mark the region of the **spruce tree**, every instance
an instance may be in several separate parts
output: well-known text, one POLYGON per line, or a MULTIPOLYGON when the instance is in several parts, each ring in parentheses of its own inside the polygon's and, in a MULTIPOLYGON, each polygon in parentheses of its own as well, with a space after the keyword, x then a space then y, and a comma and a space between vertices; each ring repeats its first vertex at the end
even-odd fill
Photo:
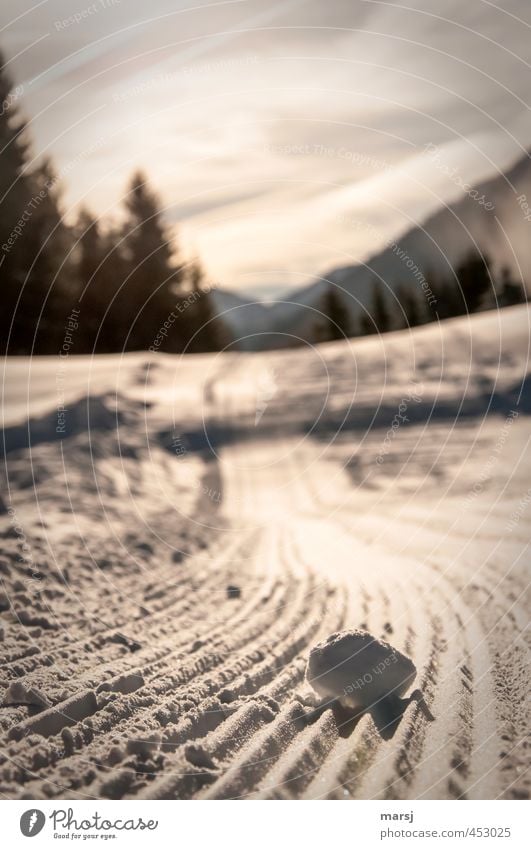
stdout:
POLYGON ((181 341, 184 345, 184 349, 189 353, 219 351, 231 342, 231 337, 226 324, 217 316, 210 288, 206 282, 202 268, 198 260, 193 260, 186 269, 186 280, 185 293, 177 308, 180 317, 185 319, 181 326, 182 330, 181 341))
POLYGON ((116 331, 116 313, 112 311, 113 298, 125 276, 125 266, 119 249, 121 233, 111 230, 104 232, 100 223, 86 208, 82 208, 78 216, 75 229, 77 239, 76 246, 77 273, 80 289, 79 302, 82 318, 80 346, 87 353, 107 353, 121 350, 116 331))
POLYGON ((15 324, 24 352, 55 354, 60 349, 63 340, 65 323, 73 307, 77 303, 78 287, 72 258, 70 254, 73 242, 72 233, 63 220, 60 208, 60 187, 50 162, 46 159, 30 175, 34 200, 31 217, 23 236, 23 247, 28 264, 15 324))
POLYGON ((502 270, 501 274, 502 278, 501 283, 501 290, 499 296, 499 302, 500 306, 509 306, 518 304, 526 301, 526 297, 523 285, 514 280, 513 280, 510 269, 506 266, 502 270))
POLYGON ((457 268, 457 277, 463 302, 463 308, 460 312, 475 312, 483 305, 488 292, 491 287, 490 262, 487 255, 474 251, 465 258, 457 268))
POLYGON ((402 321, 404 327, 413 327, 423 323, 422 308, 418 297, 414 289, 409 285, 401 285, 397 287, 397 297, 403 312, 402 321))
POLYGON ((319 337, 320 341, 329 341, 340 340, 350 336, 352 330, 349 312, 340 293, 335 285, 330 283, 327 288, 322 298, 321 305, 321 311, 324 317, 324 320, 319 329, 319 337))
POLYGON ((364 312, 360 319, 360 335, 364 336, 367 335, 372 335, 377 333, 377 329, 375 325, 374 321, 370 313, 364 312))
POLYGON ((30 185, 25 172, 29 155, 28 141, 24 123, 20 116, 17 104, 18 98, 8 74, 4 71, 5 61, 3 56, 0 52, 0 281, 2 296, 2 304, 0 326, 2 355, 5 351, 10 333, 9 352, 20 350, 18 341, 14 339, 12 324, 18 299, 25 277, 26 266, 20 242, 28 221, 20 221, 31 197, 30 185))
POLYGON ((391 329, 391 319, 387 308, 386 299, 381 284, 377 281, 374 287, 372 304, 371 309, 371 314, 377 329, 378 333, 385 333, 391 329))
POLYGON ((58 186, 49 162, 45 161, 33 169, 29 169, 29 143, 24 123, 19 114, 16 92, 3 68, 3 58, 0 54, 0 281, 2 296, 0 327, 2 352, 17 354, 38 353, 55 353, 64 327, 63 315, 68 316, 69 279, 70 267, 68 260, 70 241, 68 229, 62 222, 59 204, 58 186))
POLYGON ((127 272, 113 311, 118 326, 120 339, 125 349, 134 350, 149 348, 173 309, 183 278, 182 268, 174 263, 170 236, 163 221, 158 199, 148 186, 144 175, 137 171, 132 178, 125 204, 127 216, 124 232, 122 252, 127 268, 127 272))
POLYGON ((437 303, 432 314, 434 320, 440 319, 441 320, 461 315, 465 312, 465 302, 459 290, 457 281, 453 278, 445 281, 440 281, 431 287, 435 295, 437 303))

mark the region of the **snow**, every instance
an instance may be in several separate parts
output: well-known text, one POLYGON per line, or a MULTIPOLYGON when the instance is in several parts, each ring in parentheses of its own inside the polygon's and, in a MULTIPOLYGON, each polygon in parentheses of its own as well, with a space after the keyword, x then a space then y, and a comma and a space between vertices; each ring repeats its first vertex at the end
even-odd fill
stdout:
POLYGON ((329 636, 311 649, 307 670, 308 681, 319 694, 326 698, 337 699, 353 708, 370 708, 389 696, 399 697, 405 694, 416 676, 416 667, 410 659, 387 643, 362 630, 346 630, 329 636))
POLYGON ((529 492, 529 307, 523 306, 386 335, 291 351, 174 357, 158 355, 15 359, 4 364, 3 508, 0 512, 0 734, 4 759, 0 765, 0 791, 6 798, 192 798, 344 798, 373 798, 389 790, 396 797, 522 798, 530 793, 527 753, 520 744, 527 731, 525 700, 529 675, 527 560, 531 519, 529 492), (376 702, 410 698, 412 686, 420 689, 435 721, 409 699, 390 723, 382 723, 372 708, 376 702), (313 688, 325 699, 322 714, 307 715, 301 703, 313 688), (357 715, 341 719, 330 702, 339 700, 357 715), (56 432, 59 402, 65 409, 65 433, 56 432))

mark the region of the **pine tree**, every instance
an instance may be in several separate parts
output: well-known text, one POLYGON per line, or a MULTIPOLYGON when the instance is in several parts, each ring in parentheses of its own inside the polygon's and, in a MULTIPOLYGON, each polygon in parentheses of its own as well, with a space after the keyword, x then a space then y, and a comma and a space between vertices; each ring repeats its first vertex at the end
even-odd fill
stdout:
POLYGON ((10 336, 9 351, 18 350, 18 343, 14 341, 12 323, 15 315, 16 305, 25 277, 26 265, 20 243, 27 221, 19 222, 31 198, 30 186, 25 171, 29 155, 28 141, 24 123, 20 117, 17 105, 17 97, 9 77, 4 70, 5 60, 0 52, 0 268, 0 281, 2 296, 2 305, 0 323, 1 343, 2 353, 4 353, 10 336))
POLYGON ((499 302, 500 306, 510 306, 525 302, 527 300, 523 285, 512 279, 511 270, 507 267, 502 268, 502 274, 501 289, 499 297, 499 302))
POLYGON ((385 333, 391 329, 391 319, 387 308, 386 299, 381 284, 377 281, 374 286, 372 306, 371 307, 371 314, 378 333, 385 333))
POLYGON ((460 315, 465 312, 464 303, 456 281, 453 279, 444 282, 440 282, 434 290, 437 300, 437 308, 435 317, 442 320, 460 315))
POLYGON ((424 301, 424 309, 421 308, 421 314, 423 322, 430 322, 439 320, 441 318, 440 311, 442 306, 440 301, 441 287, 439 283, 438 276, 432 270, 427 269, 425 273, 425 278, 427 289, 423 294, 427 296, 424 301))
POLYGON ((146 178, 140 171, 133 175, 126 201, 127 220, 125 225, 122 252, 128 270, 113 310, 120 340, 126 350, 148 349, 172 311, 183 280, 183 268, 174 263, 170 236, 164 224, 157 197, 147 186, 146 178))
POLYGON ((126 202, 127 223, 119 230, 103 229, 86 210, 82 210, 74 232, 63 221, 60 202, 60 186, 49 161, 44 161, 31 170, 29 166, 29 146, 25 126, 18 113, 17 96, 5 71, 0 53, 0 282, 2 297, 0 316, 0 340, 3 353, 58 353, 64 340, 65 326, 73 307, 80 309, 81 317, 76 332, 76 351, 116 351, 149 348, 172 314, 179 313, 161 347, 183 352, 189 343, 192 350, 218 350, 229 341, 223 322, 216 318, 212 298, 202 285, 202 273, 197 263, 188 271, 176 259, 173 243, 163 221, 157 197, 147 186, 143 174, 137 173, 133 176, 126 202))
POLYGON ((329 283, 321 301, 320 311, 323 316, 323 320, 318 323, 316 330, 317 341, 331 341, 343 339, 352 335, 352 327, 349 312, 341 295, 336 285, 329 283))
POLYGON ((372 335, 377 333, 377 329, 375 325, 374 321, 370 313, 364 312, 360 319, 360 335, 364 336, 367 335, 372 335))
POLYGON ((478 310, 483 305, 486 295, 491 287, 490 262, 487 256, 478 252, 472 252, 457 268, 457 277, 463 302, 463 309, 460 311, 470 313, 478 310))
POLYGON ((104 258, 104 252, 103 239, 99 223, 86 207, 82 207, 78 215, 75 229, 77 238, 77 269, 81 285, 81 292, 85 300, 88 296, 92 283, 104 258))
POLYGON ((186 271, 186 293, 177 307, 178 312, 187 319, 184 324, 183 331, 187 338, 182 340, 188 353, 212 352, 221 350, 230 343, 231 337, 225 323, 217 316, 210 289, 205 280, 203 271, 199 262, 195 260, 188 267, 186 271))
POLYGON ((107 313, 125 275, 125 265, 119 249, 120 234, 112 230, 104 232, 98 220, 86 209, 82 208, 78 216, 75 229, 77 239, 75 252, 77 263, 76 271, 80 289, 79 302, 82 318, 79 343, 79 349, 89 353, 108 353, 120 350, 114 321, 116 314, 111 312, 110 319, 107 313))
POLYGON ((4 63, 0 54, 0 281, 2 296, 0 327, 2 352, 23 354, 28 353, 54 353, 63 329, 62 312, 67 314, 68 282, 71 269, 68 257, 71 244, 69 231, 62 221, 59 205, 58 186, 49 162, 45 161, 30 171, 29 164, 29 142, 24 122, 20 117, 17 102, 16 89, 13 93, 11 81, 3 69, 4 63))
POLYGON ((74 272, 73 260, 70 254, 73 242, 72 233, 63 220, 60 208, 60 188, 50 162, 46 160, 30 174, 33 196, 32 214, 23 236, 23 249, 29 261, 15 322, 16 334, 24 351, 50 354, 57 353, 62 343, 65 322, 72 308, 77 301, 78 287, 74 272))
POLYGON ((413 327, 423 323, 422 308, 418 297, 412 287, 407 285, 399 285, 397 288, 397 297, 403 312, 402 321, 404 327, 413 327))

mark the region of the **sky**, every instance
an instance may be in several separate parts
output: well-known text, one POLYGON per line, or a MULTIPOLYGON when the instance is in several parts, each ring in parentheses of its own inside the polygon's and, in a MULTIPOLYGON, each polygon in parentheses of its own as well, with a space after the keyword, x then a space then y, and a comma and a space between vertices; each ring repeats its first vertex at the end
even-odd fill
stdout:
POLYGON ((51 155, 64 187, 63 208, 70 220, 83 203, 96 214, 117 220, 131 171, 142 167, 159 195, 183 255, 198 254, 212 283, 267 298, 338 266, 361 261, 440 206, 461 196, 463 179, 473 183, 506 169, 531 147, 528 93, 531 89, 531 3, 527 0, 410 0, 405 4, 375 0, 228 0, 214 3, 189 0, 42 0, 37 2, 3 0, 0 12, 0 46, 31 134, 35 159, 51 155))

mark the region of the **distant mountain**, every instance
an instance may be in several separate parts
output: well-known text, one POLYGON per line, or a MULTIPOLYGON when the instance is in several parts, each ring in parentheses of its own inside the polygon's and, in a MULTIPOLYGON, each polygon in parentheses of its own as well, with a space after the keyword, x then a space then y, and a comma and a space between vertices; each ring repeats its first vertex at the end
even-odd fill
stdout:
POLYGON ((375 281, 380 279, 388 297, 400 286, 410 286, 421 298, 423 294, 422 280, 431 281, 450 279, 461 260, 474 249, 485 252, 492 261, 492 273, 497 276, 503 266, 509 267, 516 278, 531 284, 531 225, 517 199, 524 194, 531 207, 531 157, 527 154, 507 172, 477 186, 477 197, 483 196, 494 208, 490 210, 467 195, 450 205, 443 207, 419 226, 411 229, 382 251, 369 258, 367 262, 333 269, 312 284, 284 295, 281 302, 270 306, 218 289, 215 298, 218 308, 228 309, 225 318, 237 337, 247 336, 240 347, 254 350, 295 345, 300 340, 313 340, 319 317, 319 306, 330 282, 344 289, 343 300, 354 322, 358 321, 364 307, 370 307, 375 281))
POLYGON ((238 341, 238 349, 251 349, 255 347, 255 343, 251 340, 247 342, 246 336, 254 338, 260 333, 267 332, 270 324, 269 307, 260 301, 253 300, 252 296, 239 295, 226 289, 214 289, 211 296, 218 314, 229 327, 238 341))

